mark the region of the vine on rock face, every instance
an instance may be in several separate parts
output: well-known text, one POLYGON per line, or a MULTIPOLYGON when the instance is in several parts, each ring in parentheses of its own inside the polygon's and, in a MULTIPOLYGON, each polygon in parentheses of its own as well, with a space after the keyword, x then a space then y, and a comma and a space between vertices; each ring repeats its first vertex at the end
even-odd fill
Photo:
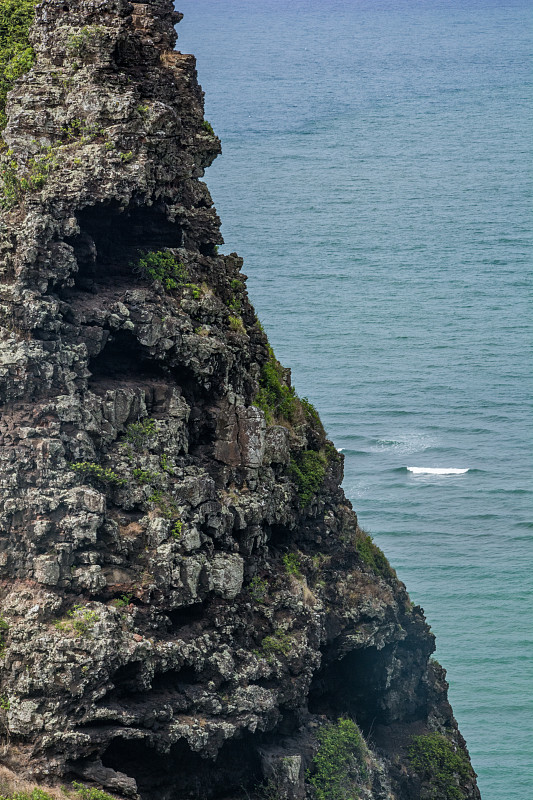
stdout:
POLYGON ((16 80, 31 68, 35 59, 35 54, 29 40, 29 30, 34 18, 34 11, 36 0, 0 0, 0 131, 5 128, 7 121, 5 110, 7 94, 13 87, 16 80))

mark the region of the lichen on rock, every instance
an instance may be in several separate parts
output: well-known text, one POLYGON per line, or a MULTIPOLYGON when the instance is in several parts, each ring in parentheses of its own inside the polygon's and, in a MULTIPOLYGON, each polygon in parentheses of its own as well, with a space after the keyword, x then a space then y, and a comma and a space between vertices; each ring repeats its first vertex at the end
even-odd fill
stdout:
MULTIPOLYGON (((349 790, 364 798, 432 798, 431 774, 408 755, 415 737, 439 734, 468 766, 450 778, 463 800, 480 797, 449 703, 443 669, 430 660, 435 638, 387 561, 363 531, 341 489, 342 457, 328 440, 315 410, 291 390, 290 373, 277 362, 248 298, 241 258, 217 253, 223 238, 202 173, 220 151, 220 142, 203 118, 203 95, 197 81, 194 58, 173 50, 179 16, 170 0, 43 0, 36 8, 30 39, 35 61, 8 93, 0 190, 2 194, 0 289, 0 706, 1 764, 18 778, 46 788, 73 781, 126 798, 315 799, 328 783, 316 775, 326 734, 344 719, 358 745, 359 768, 346 756, 349 790)), ((330 800, 347 796, 334 783, 330 800)))

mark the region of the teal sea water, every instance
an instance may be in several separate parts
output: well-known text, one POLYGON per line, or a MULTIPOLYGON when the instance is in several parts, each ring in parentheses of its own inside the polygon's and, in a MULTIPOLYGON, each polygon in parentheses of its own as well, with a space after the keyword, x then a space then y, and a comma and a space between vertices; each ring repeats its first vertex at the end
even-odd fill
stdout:
POLYGON ((532 734, 531 638, 532 492, 530 381, 531 220, 528 193, 531 183, 531 12, 528 0, 207 0, 182 0, 179 49, 197 55, 200 80, 206 92, 206 115, 221 138, 224 152, 205 175, 223 222, 224 252, 237 251, 245 258, 250 294, 279 359, 292 367, 295 387, 317 406, 331 438, 345 454, 345 490, 365 527, 383 548, 416 602, 423 606, 438 642, 437 656, 448 670, 451 700, 478 774, 483 800, 529 800, 533 795, 530 765, 532 734), (469 469, 454 475, 409 472, 408 467, 469 469))

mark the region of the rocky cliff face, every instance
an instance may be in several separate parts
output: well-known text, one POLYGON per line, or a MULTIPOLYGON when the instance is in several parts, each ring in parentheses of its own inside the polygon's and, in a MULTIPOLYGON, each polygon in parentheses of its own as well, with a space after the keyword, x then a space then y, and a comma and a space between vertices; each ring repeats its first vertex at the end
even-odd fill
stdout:
POLYGON ((327 439, 315 410, 290 389, 290 373, 277 363, 249 301, 238 255, 218 255, 219 222, 206 185, 199 180, 221 148, 204 115, 193 57, 174 52, 176 14, 169 0, 46 0, 38 5, 31 37, 37 60, 9 95, 1 176, 2 206, 0 296, 0 705, 1 763, 15 775, 45 786, 75 780, 127 797, 147 800, 273 798, 479 798, 474 774, 447 700, 444 670, 429 658, 435 645, 420 608, 414 607, 384 557, 364 533, 341 489, 342 459, 327 439))

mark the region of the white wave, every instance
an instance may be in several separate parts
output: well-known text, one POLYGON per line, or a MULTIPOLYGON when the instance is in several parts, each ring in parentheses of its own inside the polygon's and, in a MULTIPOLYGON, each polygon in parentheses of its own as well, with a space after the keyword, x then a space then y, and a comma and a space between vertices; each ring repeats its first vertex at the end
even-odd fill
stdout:
POLYGON ((337 452, 342 453, 344 449, 344 448, 337 448, 337 452))
POLYGON ((407 470, 414 474, 424 474, 447 475, 453 475, 464 474, 470 470, 467 468, 438 468, 416 467, 409 467, 408 465, 407 470))

